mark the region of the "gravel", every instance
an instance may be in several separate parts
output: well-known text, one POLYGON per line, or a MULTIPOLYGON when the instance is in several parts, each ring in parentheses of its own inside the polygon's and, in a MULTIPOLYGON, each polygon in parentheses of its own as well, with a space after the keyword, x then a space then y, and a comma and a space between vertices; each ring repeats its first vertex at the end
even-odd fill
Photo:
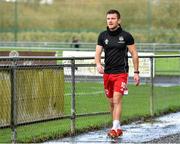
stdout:
POLYGON ((156 139, 153 140, 148 142, 149 143, 180 143, 180 133, 172 135, 171 135, 164 137, 163 137, 156 139))

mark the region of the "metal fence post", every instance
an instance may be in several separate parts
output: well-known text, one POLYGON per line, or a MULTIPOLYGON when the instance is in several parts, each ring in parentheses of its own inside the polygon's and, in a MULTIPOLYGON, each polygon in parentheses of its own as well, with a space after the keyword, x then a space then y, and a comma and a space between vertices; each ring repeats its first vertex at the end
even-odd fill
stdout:
POLYGON ((150 57, 151 67, 151 89, 150 102, 150 115, 153 116, 154 114, 154 77, 153 79, 154 73, 153 75, 154 71, 154 66, 153 61, 153 57, 150 57))
POLYGON ((71 76, 72 90, 71 105, 71 135, 74 135, 75 133, 75 117, 76 119, 75 114, 76 116, 75 112, 76 114, 75 109, 75 59, 73 59, 75 58, 71 59, 71 76))
POLYGON ((11 123, 12 137, 11 139, 12 143, 16 143, 16 138, 17 134, 16 130, 17 118, 17 104, 16 89, 16 59, 14 58, 12 63, 11 74, 11 123))

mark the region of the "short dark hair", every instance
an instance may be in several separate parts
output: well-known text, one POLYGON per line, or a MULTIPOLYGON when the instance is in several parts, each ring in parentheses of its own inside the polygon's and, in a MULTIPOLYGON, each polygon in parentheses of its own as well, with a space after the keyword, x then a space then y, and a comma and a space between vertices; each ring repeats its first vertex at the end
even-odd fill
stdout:
POLYGON ((121 17, 121 16, 118 10, 112 9, 109 10, 109 12, 108 10, 106 14, 108 15, 109 14, 116 14, 119 20, 121 17))

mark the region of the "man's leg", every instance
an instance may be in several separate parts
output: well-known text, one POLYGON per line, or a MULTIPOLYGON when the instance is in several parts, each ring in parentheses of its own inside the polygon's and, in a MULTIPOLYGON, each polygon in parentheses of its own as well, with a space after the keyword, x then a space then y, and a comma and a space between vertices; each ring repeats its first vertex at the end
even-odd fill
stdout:
POLYGON ((121 93, 117 92, 114 92, 113 97, 114 98, 109 98, 110 108, 112 114, 113 124, 112 128, 111 129, 108 133, 109 136, 112 137, 117 137, 122 135, 122 131, 120 125, 120 120, 122 109, 122 97, 121 93))
MULTIPOLYGON (((108 136, 112 138, 113 138, 117 137, 117 133, 114 127, 114 120, 113 122, 113 127, 112 127, 110 131, 109 129, 108 136)), ((114 107, 113 98, 108 98, 110 109, 110 110, 112 117, 112 121, 113 119, 113 115, 114 107)))
POLYGON ((113 111, 114 109, 113 98, 108 98, 110 111, 112 115, 112 120, 113 118, 113 111))
POLYGON ((123 97, 121 93, 119 92, 114 92, 113 97, 113 107, 114 105, 113 114, 113 120, 120 120, 122 111, 122 97, 123 97))
POLYGON ((113 99, 114 108, 113 111, 113 129, 117 130, 116 131, 116 136, 118 137, 122 135, 123 134, 120 124, 121 126, 120 122, 122 110, 122 97, 123 97, 121 93, 117 92, 114 92, 113 99))
POLYGON ((114 92, 113 97, 114 98, 108 98, 108 99, 110 106, 110 111, 112 114, 112 119, 115 120, 120 120, 122 111, 122 97, 121 93, 117 92, 114 92))
POLYGON ((116 135, 116 137, 121 136, 123 133, 121 129, 120 122, 122 110, 122 99, 124 92, 125 87, 126 89, 127 77, 129 75, 125 74, 119 74, 114 77, 114 81, 112 91, 113 89, 112 98, 112 102, 110 103, 112 112, 113 126, 111 130, 110 129, 110 133, 109 136, 112 132, 112 136, 114 135, 116 135))
POLYGON ((127 87, 127 76, 129 75, 125 74, 119 74, 114 84, 113 101, 114 106, 113 115, 113 119, 115 122, 116 128, 119 129, 120 129, 120 122, 122 110, 122 100, 124 92, 124 91, 127 87))

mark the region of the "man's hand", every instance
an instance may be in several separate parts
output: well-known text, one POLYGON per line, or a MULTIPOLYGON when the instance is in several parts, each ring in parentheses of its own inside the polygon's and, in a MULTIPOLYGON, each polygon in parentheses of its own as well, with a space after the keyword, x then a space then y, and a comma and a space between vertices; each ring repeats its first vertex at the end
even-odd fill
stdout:
POLYGON ((136 74, 135 72, 134 77, 135 84, 137 87, 140 83, 140 79, 139 74, 136 74))
POLYGON ((104 67, 100 64, 99 64, 95 67, 97 67, 97 69, 100 74, 104 74, 104 67))

